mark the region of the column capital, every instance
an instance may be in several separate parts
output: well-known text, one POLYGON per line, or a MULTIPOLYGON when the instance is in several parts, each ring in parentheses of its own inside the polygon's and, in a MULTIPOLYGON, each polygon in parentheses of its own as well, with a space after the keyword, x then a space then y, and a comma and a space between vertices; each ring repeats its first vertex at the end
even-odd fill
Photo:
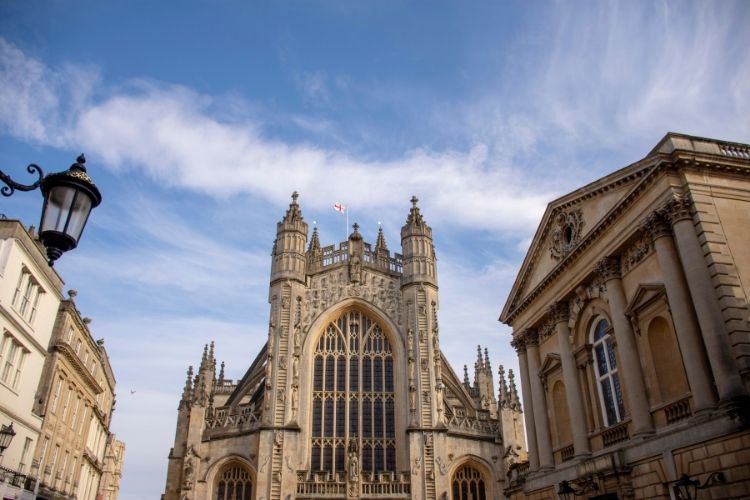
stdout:
POLYGON ((535 329, 527 329, 524 333, 526 341, 526 346, 528 347, 532 346, 535 347, 539 345, 539 332, 535 329))
POLYGON ((692 212, 693 204, 692 199, 689 193, 684 193, 682 194, 676 194, 669 200, 665 203, 660 211, 671 223, 672 225, 682 220, 692 220, 692 212))
POLYGON ((510 343, 511 345, 516 351, 518 355, 525 354, 526 352, 526 339, 523 332, 513 337, 510 343))
POLYGON ((652 241, 656 241, 658 238, 672 235, 670 220, 660 211, 654 211, 645 219, 641 225, 641 229, 652 241))
POLYGON ((604 282, 614 279, 621 279, 621 269, 619 256, 608 256, 599 261, 596 265, 596 271, 604 282))
POLYGON ((553 303, 549 306, 548 311, 549 316, 551 317, 555 324, 560 323, 567 323, 570 317, 569 305, 567 301, 560 301, 553 303))

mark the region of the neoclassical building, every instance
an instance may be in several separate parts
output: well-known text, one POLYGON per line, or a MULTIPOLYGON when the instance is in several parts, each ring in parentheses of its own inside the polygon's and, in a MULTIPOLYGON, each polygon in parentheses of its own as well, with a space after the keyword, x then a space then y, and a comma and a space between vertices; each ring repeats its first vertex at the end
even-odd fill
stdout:
POLYGON ((401 254, 391 254, 381 230, 374 245, 365 242, 356 225, 346 242, 322 248, 316 228, 310 237, 295 194, 283 219, 279 222, 272 252, 268 340, 239 381, 226 380, 223 363, 218 370, 213 345, 207 346, 196 372, 190 367, 179 406, 175 442, 170 454, 164 499, 263 500, 361 498, 403 498, 473 500, 502 498, 508 464, 526 459, 521 408, 512 373, 499 370, 497 394, 488 354, 479 351, 472 384, 466 371, 463 381, 452 371, 440 348, 437 271, 431 228, 425 223, 415 197, 401 233, 401 254))
POLYGON ((512 344, 518 352, 524 400, 529 462, 512 466, 506 492, 512 498, 555 498, 560 493, 596 499, 669 498, 677 479, 699 482, 698 498, 750 498, 750 412, 750 306, 750 146, 670 133, 643 159, 556 200, 549 204, 499 319, 513 328, 512 344))

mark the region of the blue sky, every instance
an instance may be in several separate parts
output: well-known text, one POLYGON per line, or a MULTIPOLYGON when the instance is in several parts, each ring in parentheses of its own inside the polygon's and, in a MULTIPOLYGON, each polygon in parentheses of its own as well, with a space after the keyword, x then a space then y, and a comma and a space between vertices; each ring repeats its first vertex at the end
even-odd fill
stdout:
MULTIPOLYGON (((79 248, 56 264, 97 337, 104 337, 118 381, 118 401, 112 429, 128 444, 121 499, 155 498, 163 490, 167 455, 173 439, 176 408, 187 366, 198 362, 203 344, 213 339, 230 377, 239 378, 264 340, 268 315, 267 288, 274 231, 295 189, 307 221, 317 220, 324 245, 345 239, 344 219, 330 207, 335 201, 347 204, 367 239, 373 242, 381 220, 391 250, 399 249, 399 231, 414 193, 434 233, 439 259, 441 343, 456 371, 473 362, 476 344, 488 345, 493 362, 515 367, 508 329, 496 320, 547 201, 643 157, 668 130, 750 143, 750 5, 746 2, 430 2, 36 1, 14 2, 0 1, 0 168, 23 182, 26 164, 36 162, 48 172, 65 169, 82 150, 105 201, 94 213, 79 248)), ((37 192, 3 199, 0 212, 37 225, 41 200, 37 192)))

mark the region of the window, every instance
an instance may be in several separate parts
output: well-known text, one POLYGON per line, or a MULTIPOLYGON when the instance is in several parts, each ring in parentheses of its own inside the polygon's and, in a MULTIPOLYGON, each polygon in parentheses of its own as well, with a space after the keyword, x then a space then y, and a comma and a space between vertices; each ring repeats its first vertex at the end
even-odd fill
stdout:
POLYGON ((58 402, 63 382, 63 380, 60 376, 58 379, 57 387, 56 387, 52 402, 51 408, 51 412, 54 413, 56 412, 58 402))
POLYGON ((19 278, 16 290, 14 294, 13 305, 17 312, 26 320, 30 323, 34 320, 40 296, 44 292, 36 279, 31 274, 28 269, 24 267, 19 278))
POLYGON ((218 476, 218 479, 215 491, 215 500, 252 500, 252 485, 250 473, 243 467, 237 464, 230 464, 223 469, 218 476))
POLYGON ((30 437, 26 437, 20 459, 18 469, 19 473, 24 473, 26 466, 26 461, 28 457, 28 452, 30 451, 32 440, 30 437))
POLYGON ((656 387, 660 396, 655 403, 667 403, 685 395, 689 390, 684 367, 680 353, 680 349, 673 332, 667 320, 662 317, 656 317, 649 325, 647 333, 656 379, 656 387))
POLYGON ((311 470, 316 471, 339 472, 345 470, 345 458, 356 452, 361 471, 373 473, 396 470, 395 409, 392 351, 388 340, 381 328, 375 321, 358 311, 349 310, 329 324, 319 338, 314 360, 312 412, 311 470))
POLYGON ((591 334, 595 360, 595 370, 599 395, 606 426, 611 426, 623 420, 625 411, 617 366, 615 347, 609 323, 606 319, 598 319, 594 324, 591 334))
POLYGON ((9 334, 6 333, 0 345, 0 381, 4 384, 12 389, 17 389, 19 384, 23 367, 26 357, 29 352, 23 345, 9 334))
POLYGON ((485 482, 481 473, 475 468, 467 464, 459 468, 454 475, 452 481, 452 500, 486 500, 485 482))

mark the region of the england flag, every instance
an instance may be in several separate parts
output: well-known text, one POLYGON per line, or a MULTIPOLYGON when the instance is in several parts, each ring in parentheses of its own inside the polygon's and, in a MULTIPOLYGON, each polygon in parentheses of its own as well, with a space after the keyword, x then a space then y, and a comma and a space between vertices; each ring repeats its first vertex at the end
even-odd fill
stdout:
POLYGON ((346 208, 343 204, 339 203, 335 203, 333 206, 334 210, 335 210, 340 213, 345 213, 346 209, 346 208))

